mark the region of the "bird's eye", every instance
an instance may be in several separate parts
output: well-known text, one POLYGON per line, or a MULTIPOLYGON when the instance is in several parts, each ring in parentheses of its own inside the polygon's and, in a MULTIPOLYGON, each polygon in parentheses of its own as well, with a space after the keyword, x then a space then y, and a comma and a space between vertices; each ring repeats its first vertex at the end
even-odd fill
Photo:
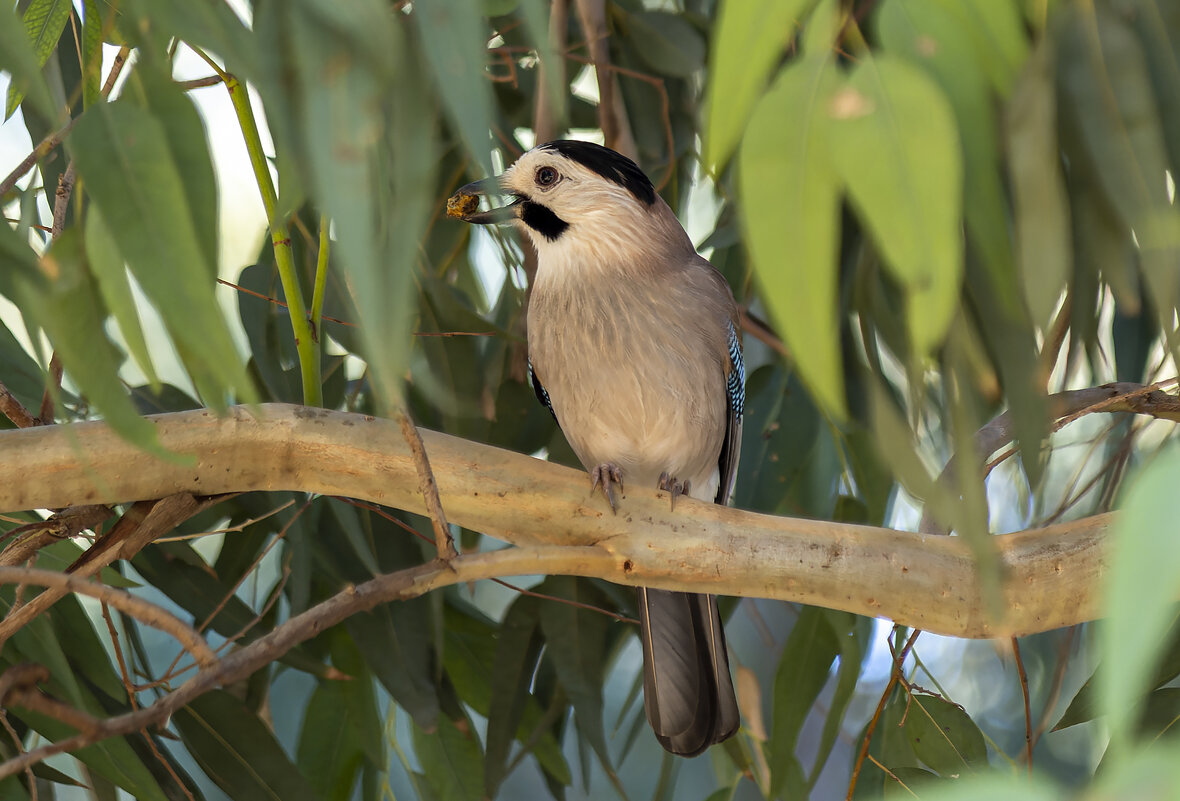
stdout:
POLYGON ((545 166, 538 169, 535 176, 536 183, 542 187, 548 187, 554 185, 557 181, 559 177, 558 173, 554 168, 545 166))

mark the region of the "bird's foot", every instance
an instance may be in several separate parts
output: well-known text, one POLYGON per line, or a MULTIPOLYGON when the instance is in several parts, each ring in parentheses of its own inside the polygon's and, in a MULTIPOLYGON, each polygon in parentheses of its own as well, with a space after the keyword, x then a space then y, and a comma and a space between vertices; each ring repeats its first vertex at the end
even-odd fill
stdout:
POLYGON ((600 487, 603 495, 607 500, 613 513, 617 511, 617 504, 614 492, 613 485, 617 484, 620 493, 624 491, 622 472, 618 467, 610 463, 604 463, 598 465, 589 472, 592 482, 591 493, 600 487))
POLYGON ((683 495, 687 495, 690 489, 690 481, 686 481, 680 482, 666 471, 661 474, 657 485, 660 490, 669 492, 671 496, 670 507, 674 512, 675 503, 678 496, 683 495))

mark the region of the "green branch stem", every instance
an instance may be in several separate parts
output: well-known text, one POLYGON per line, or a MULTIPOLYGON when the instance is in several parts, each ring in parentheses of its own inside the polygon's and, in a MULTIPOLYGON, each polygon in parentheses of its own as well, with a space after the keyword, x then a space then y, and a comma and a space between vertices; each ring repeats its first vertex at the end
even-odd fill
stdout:
POLYGON ((224 72, 205 55, 206 60, 221 75, 228 91, 241 129, 267 216, 276 263, 289 313, 300 366, 304 403, 309 406, 323 406, 320 372, 320 359, 321 345, 314 331, 300 287, 292 253, 290 231, 285 220, 278 218, 278 200, 246 87, 234 76, 224 72))

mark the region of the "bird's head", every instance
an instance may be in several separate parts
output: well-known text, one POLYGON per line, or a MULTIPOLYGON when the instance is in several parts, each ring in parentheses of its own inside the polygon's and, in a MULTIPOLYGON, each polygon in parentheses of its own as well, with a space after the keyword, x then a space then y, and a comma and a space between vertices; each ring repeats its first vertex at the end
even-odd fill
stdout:
POLYGON ((558 140, 532 148, 499 176, 463 186, 447 203, 448 215, 474 224, 514 223, 528 235, 542 256, 555 251, 588 250, 609 252, 612 248, 626 251, 668 236, 687 239, 668 208, 658 196, 650 180, 634 162, 609 148, 582 141, 558 140), (511 200, 507 205, 479 211, 477 197, 501 195, 511 200), (673 231, 666 231, 670 220, 673 231))

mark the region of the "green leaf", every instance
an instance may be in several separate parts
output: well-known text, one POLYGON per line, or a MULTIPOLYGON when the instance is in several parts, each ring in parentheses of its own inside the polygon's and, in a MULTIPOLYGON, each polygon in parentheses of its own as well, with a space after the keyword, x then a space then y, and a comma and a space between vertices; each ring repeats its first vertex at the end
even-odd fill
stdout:
MULTIPOLYGON (((1038 775, 1030 776, 1013 771, 1006 774, 987 774, 934 785, 924 788, 920 795, 922 801, 994 801, 999 798, 1008 801, 1059 801, 1067 797, 1063 791, 1038 775)), ((1116 793, 1107 797, 1114 798, 1135 798, 1145 800, 1150 797, 1130 792, 1128 794, 1116 793)))
MULTIPOLYGON (((32 414, 36 414, 45 386, 43 372, 4 323, 0 320, 0 375, 5 385, 13 394, 32 414)), ((0 266, 0 271, 7 268, 0 266)))
POLYGON ((20 307, 44 328, 63 364, 81 391, 103 415, 105 421, 122 436, 139 447, 162 457, 174 460, 181 457, 164 450, 158 444, 155 427, 138 415, 118 377, 122 355, 107 338, 103 325, 107 311, 100 305, 98 289, 86 268, 77 229, 63 231, 44 258, 50 274, 47 290, 28 289, 20 307))
POLYGON ((749 250, 768 305, 802 375, 820 404, 838 417, 846 415, 840 347, 838 296, 839 183, 827 145, 831 125, 826 113, 840 81, 834 66, 826 55, 795 63, 783 70, 752 116, 740 154, 740 191, 749 250))
POLYGON ((157 307, 186 366, 210 407, 225 408, 228 391, 248 402, 256 398, 214 295, 215 266, 208 264, 206 247, 198 237, 195 217, 184 187, 182 173, 177 167, 168 140, 168 128, 148 112, 125 101, 95 105, 85 113, 66 141, 93 200, 99 206, 112 236, 148 297, 157 307))
POLYGON ((730 0, 721 5, 712 47, 706 101, 706 123, 704 131, 704 163, 710 171, 719 174, 736 148, 756 103, 781 56, 795 37, 799 26, 815 4, 815 0, 730 0))
MULTIPOLYGON (((554 666, 558 679, 568 694, 575 711, 578 729, 598 755, 605 769, 611 769, 603 724, 603 687, 606 665, 605 660, 607 625, 608 617, 591 610, 553 599, 541 605, 540 620, 546 643, 545 658, 554 666)), ((606 600, 589 581, 569 576, 551 576, 537 588, 537 592, 593 607, 606 606, 606 600)))
POLYGON ((1112 208, 1126 227, 1134 230, 1142 258, 1143 273, 1166 326, 1171 326, 1171 310, 1180 296, 1180 278, 1173 267, 1180 251, 1180 212, 1168 201, 1165 181, 1160 178, 1170 166, 1163 129, 1143 46, 1124 17, 1101 4, 1090 7, 1071 7, 1060 27, 1057 65, 1066 119, 1076 124, 1081 142, 1112 208))
POLYGON ((83 0, 83 26, 81 40, 82 45, 81 62, 83 77, 83 107, 88 108, 101 100, 103 25, 103 20, 99 11, 98 0, 83 0))
POLYGON ((384 408, 400 399, 410 343, 412 283, 419 242, 430 218, 437 161, 434 111, 403 21, 378 0, 341 6, 304 2, 259 8, 254 31, 274 35, 279 55, 293 59, 272 64, 268 81, 291 95, 279 97, 288 109, 298 109, 287 122, 298 134, 309 175, 305 181, 311 188, 318 208, 332 218, 336 239, 333 251, 356 306, 368 364, 370 382, 384 408), (322 35, 329 24, 336 36, 322 35))
POLYGON ((125 264, 117 245, 106 224, 98 207, 94 206, 90 210, 85 223, 85 240, 86 254, 106 307, 115 319, 131 354, 153 388, 158 391, 160 386, 142 328, 138 309, 132 291, 125 264))
POLYGON ((1180 582, 1180 542, 1172 535, 1175 520, 1180 516, 1180 496, 1174 491, 1175 479, 1180 472, 1180 449, 1173 448, 1158 456, 1132 483, 1111 532, 1104 590, 1104 610, 1106 617, 1099 630, 1103 669, 1096 676, 1100 706, 1107 716, 1113 749, 1125 748, 1134 722, 1138 717, 1150 677, 1154 674, 1165 640, 1163 636, 1175 614, 1174 602, 1180 582))
POLYGON ((15 92, 29 96, 39 113, 49 119, 55 119, 59 116, 51 100, 49 89, 41 72, 41 65, 21 25, 17 23, 15 7, 11 5, 2 13, 3 20, 0 24, 0 68, 11 75, 9 93, 15 92))
POLYGON ((318 801, 319 797, 292 762, 267 726, 240 700, 226 691, 218 689, 204 694, 175 713, 172 719, 186 747, 205 773, 231 798, 283 801, 318 801))
POLYGON ((835 687, 829 705, 813 766, 809 776, 809 788, 814 788, 841 732, 845 714, 854 697, 861 670, 868 655, 873 631, 873 619, 835 610, 823 610, 826 622, 832 630, 840 650, 835 687))
POLYGON ((1167 150, 1174 176, 1180 169, 1180 60, 1178 56, 1175 31, 1180 30, 1180 5, 1160 0, 1144 0, 1130 20, 1142 44, 1156 99, 1167 150))
POLYGON ((360 649, 369 667, 393 697, 414 719, 419 726, 433 726, 438 714, 438 698, 432 679, 432 649, 425 606, 421 604, 402 610, 404 602, 382 606, 370 612, 351 616, 345 623, 347 630, 360 649))
POLYGON ((151 65, 140 63, 132 74, 133 79, 142 87, 148 110, 161 124, 166 145, 178 172, 185 197, 187 210, 203 256, 203 263, 208 271, 208 281, 215 281, 218 274, 218 191, 203 121, 192 100, 171 77, 171 62, 156 64, 154 57, 151 65))
POLYGON ((847 187, 851 199, 878 246, 888 268, 907 292, 906 317, 913 346, 919 354, 927 353, 940 343, 956 308, 963 267, 961 224, 962 194, 962 156, 953 114, 944 94, 927 76, 899 59, 887 55, 863 59, 828 107, 831 118, 829 129, 833 165, 847 187))
POLYGON ((539 657, 542 643, 539 633, 539 604, 536 598, 521 596, 514 601, 505 615, 499 630, 491 675, 492 691, 488 713, 487 744, 485 759, 485 787, 488 797, 494 798, 506 774, 506 768, 515 735, 520 724, 539 657))
POLYGON ((492 118, 492 97, 489 83, 484 74, 484 64, 488 57, 485 33, 478 0, 429 0, 414 4, 412 14, 421 38, 426 63, 430 66, 438 93, 452 123, 461 136, 475 162, 484 175, 492 175, 489 130, 489 123, 492 118))
POLYGON ((1148 744, 1127 752, 1126 758, 1107 768, 1104 761, 1089 791, 1092 798, 1133 799, 1137 801, 1175 801, 1180 783, 1180 766, 1175 757, 1176 752, 1174 744, 1166 742, 1148 744))
POLYGON ((769 750, 769 761, 772 766, 771 789, 773 794, 778 794, 787 786, 788 772, 795 773, 798 781, 803 779, 795 749, 804 721, 827 681, 832 664, 840 652, 841 645, 820 608, 805 606, 801 610, 783 648, 774 682, 773 719, 769 750))
POLYGON ((327 801, 347 801, 351 796, 356 779, 366 759, 375 766, 382 762, 382 733, 373 681, 356 648, 342 628, 337 627, 330 633, 334 665, 351 678, 343 680, 321 680, 317 685, 308 704, 303 720, 297 753, 298 764, 312 788, 327 801))
MULTIPOLYGON (((7 665, 28 661, 43 665, 49 670, 50 678, 45 686, 49 693, 94 716, 103 716, 108 712, 93 695, 72 665, 59 639, 59 634, 49 616, 42 616, 34 619, 14 634, 0 655, 7 665)), ((124 738, 109 738, 73 753, 79 761, 129 792, 133 797, 147 801, 164 801, 165 797, 158 784, 124 738)), ((58 742, 74 734, 74 728, 57 720, 21 710, 21 719, 51 742, 58 742)), ((12 588, 5 588, 0 605, 6 613, 12 606, 12 588)))
POLYGON ((1163 736, 1174 736, 1180 733, 1180 729, 1177 725, 1180 721, 1180 688, 1170 687, 1155 690, 1149 695, 1145 705, 1143 719, 1139 722, 1138 731, 1150 740, 1163 736))
POLYGON ((944 777, 951 777, 987 767, 987 749, 982 733, 968 715, 959 707, 940 698, 914 693, 911 697, 905 730, 916 756, 924 763, 944 777))
POLYGON ((646 64, 659 74, 684 78, 689 78, 704 66, 706 44, 699 31, 682 16, 662 11, 641 11, 626 16, 627 36, 640 45, 635 49, 646 64))
MULTIPOLYGON (((32 0, 27 7, 22 18, 26 39, 30 44, 38 65, 43 67, 57 45, 73 7, 71 0, 32 0)), ((4 119, 10 118, 22 101, 24 96, 17 82, 12 82, 9 87, 4 119)))
POLYGON ((414 750, 423 767, 427 783, 433 788, 440 801, 480 801, 483 797, 483 756, 478 739, 466 718, 461 720, 462 730, 446 716, 439 716, 437 730, 430 735, 414 723, 413 730, 414 750))
POLYGON ((964 16, 964 26, 971 36, 978 59, 996 91, 1003 96, 1007 95, 1028 54, 1028 44, 1019 10, 1014 0, 963 0, 956 10, 964 16))

